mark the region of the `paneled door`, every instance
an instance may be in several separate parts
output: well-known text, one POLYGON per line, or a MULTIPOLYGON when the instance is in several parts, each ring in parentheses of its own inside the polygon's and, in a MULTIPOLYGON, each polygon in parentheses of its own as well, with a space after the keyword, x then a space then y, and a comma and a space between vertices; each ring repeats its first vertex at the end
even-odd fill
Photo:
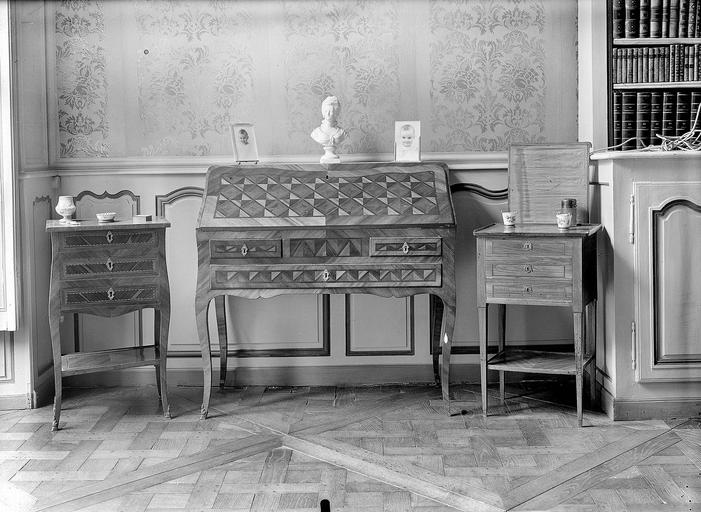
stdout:
POLYGON ((636 343, 636 378, 639 382, 660 381, 701 381, 701 345, 698 340, 701 329, 701 274, 697 260, 701 252, 701 182, 637 182, 635 186, 635 259, 637 268, 635 329, 636 343))

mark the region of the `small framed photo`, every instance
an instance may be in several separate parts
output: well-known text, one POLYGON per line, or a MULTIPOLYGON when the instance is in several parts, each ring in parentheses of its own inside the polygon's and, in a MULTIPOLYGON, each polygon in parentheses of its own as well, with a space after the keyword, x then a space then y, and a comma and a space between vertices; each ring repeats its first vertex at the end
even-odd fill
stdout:
POLYGON ((395 161, 400 162, 420 162, 420 121, 395 121, 395 161))
POLYGON ((237 123, 230 125, 231 134, 234 153, 237 162, 256 162, 259 160, 256 140, 253 124, 249 123, 237 123))

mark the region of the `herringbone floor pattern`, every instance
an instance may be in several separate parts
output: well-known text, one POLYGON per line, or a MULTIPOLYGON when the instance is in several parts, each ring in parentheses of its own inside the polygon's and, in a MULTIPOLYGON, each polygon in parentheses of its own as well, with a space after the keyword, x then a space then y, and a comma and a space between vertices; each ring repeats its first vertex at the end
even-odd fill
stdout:
POLYGON ((51 433, 51 407, 28 411, 0 412, 0 510, 5 511, 244 511, 319 511, 321 500, 328 500, 332 512, 556 510, 567 511, 701 511, 701 420, 697 418, 662 421, 612 422, 602 413, 585 412, 585 427, 577 429, 574 409, 558 397, 575 395, 551 383, 538 383, 528 389, 513 387, 505 404, 499 407, 494 396, 488 419, 481 416, 479 388, 471 385, 454 386, 450 416, 440 397, 440 390, 429 386, 329 388, 235 388, 213 393, 209 420, 199 421, 201 388, 171 388, 172 421, 161 416, 154 387, 67 390, 60 431, 51 433))

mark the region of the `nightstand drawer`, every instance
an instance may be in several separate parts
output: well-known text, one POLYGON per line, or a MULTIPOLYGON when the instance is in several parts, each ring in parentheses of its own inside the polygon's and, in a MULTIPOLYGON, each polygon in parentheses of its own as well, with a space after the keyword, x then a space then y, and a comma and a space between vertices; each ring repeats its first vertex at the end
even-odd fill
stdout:
POLYGON ((441 253, 441 238, 437 237, 370 237, 369 256, 439 256, 441 253))
POLYGON ((259 258, 279 258, 282 256, 280 239, 237 239, 233 240, 210 240, 210 255, 213 260, 217 259, 248 258, 252 259, 259 258))
POLYGON ((532 257, 571 257, 573 253, 573 242, 566 239, 548 239, 536 238, 532 239, 525 237, 513 239, 487 239, 485 245, 486 258, 509 258, 521 256, 532 257))
POLYGON ((538 281, 526 279, 498 280, 494 280, 488 279, 485 284, 487 299, 528 299, 542 301, 551 301, 556 302, 571 301, 573 296, 573 287, 571 281, 538 281))
POLYGON ((525 262, 485 261, 484 266, 484 270, 486 278, 499 277, 526 277, 564 279, 572 279, 572 266, 571 261, 560 262, 556 261, 544 261, 538 258, 530 258, 525 262))
POLYGON ((157 232, 151 231, 113 230, 106 230, 69 232, 61 235, 61 249, 109 248, 116 247, 133 246, 137 247, 141 250, 156 246, 158 242, 157 232))

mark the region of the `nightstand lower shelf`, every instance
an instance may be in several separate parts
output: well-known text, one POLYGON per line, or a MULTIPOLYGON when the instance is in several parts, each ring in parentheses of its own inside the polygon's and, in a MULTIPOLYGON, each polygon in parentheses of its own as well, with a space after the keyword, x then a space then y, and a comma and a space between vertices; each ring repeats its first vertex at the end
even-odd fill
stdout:
MULTIPOLYGON (((550 374, 571 375, 576 375, 575 355, 571 352, 560 352, 542 351, 513 348, 507 348, 491 357, 487 362, 488 369, 513 372, 550 374)), ((583 358, 583 367, 593 361, 593 354, 586 354, 583 358)))

